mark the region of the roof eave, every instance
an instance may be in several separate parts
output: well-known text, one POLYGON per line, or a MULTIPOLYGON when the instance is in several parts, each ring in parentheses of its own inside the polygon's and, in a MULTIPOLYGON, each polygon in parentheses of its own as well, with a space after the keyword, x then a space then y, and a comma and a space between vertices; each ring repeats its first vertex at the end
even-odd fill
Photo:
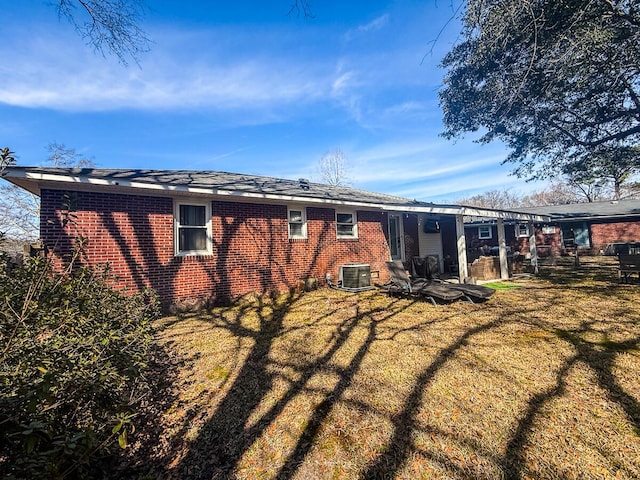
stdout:
POLYGON ((232 199, 248 201, 255 200, 281 201, 287 203, 292 203, 316 205, 334 205, 364 208, 385 211, 397 211, 413 213, 426 213, 452 215, 466 215, 493 218, 506 218, 520 220, 547 221, 548 217, 518 212, 483 209, 455 205, 419 204, 400 204, 372 202, 361 202, 331 198, 261 193, 250 192, 238 190, 198 187, 133 181, 120 179, 116 180, 80 175, 64 175, 29 171, 22 169, 14 169, 5 172, 3 178, 39 196, 41 187, 53 186, 60 184, 88 185, 95 187, 134 191, 144 191, 156 193, 168 193, 174 196, 201 195, 214 197, 220 199, 232 199))

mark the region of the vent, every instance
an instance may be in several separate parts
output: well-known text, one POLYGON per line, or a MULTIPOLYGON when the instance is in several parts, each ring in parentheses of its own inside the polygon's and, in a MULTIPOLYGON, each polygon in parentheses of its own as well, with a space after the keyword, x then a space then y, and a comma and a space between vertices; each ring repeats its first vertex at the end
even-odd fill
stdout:
POLYGON ((340 267, 339 274, 339 284, 341 289, 353 292, 357 292, 371 289, 371 270, 369 264, 348 264, 340 267))
POLYGON ((309 180, 304 178, 300 178, 299 181, 300 188, 301 188, 304 190, 309 190, 310 188, 310 184, 309 180))

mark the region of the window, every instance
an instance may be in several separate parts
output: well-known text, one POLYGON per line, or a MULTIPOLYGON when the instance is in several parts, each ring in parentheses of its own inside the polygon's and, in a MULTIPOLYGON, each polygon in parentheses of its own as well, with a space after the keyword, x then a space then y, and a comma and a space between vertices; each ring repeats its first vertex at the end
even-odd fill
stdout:
POLYGON ((210 204, 178 203, 175 206, 174 218, 175 230, 175 247, 177 256, 178 255, 210 254, 212 250, 211 245, 211 215, 210 204))
POLYGON ((488 226, 479 226, 478 229, 478 235, 479 239, 491 239, 492 237, 492 231, 491 226, 486 225, 488 226))
POLYGON ((336 212, 336 230, 338 238, 357 238, 357 220, 355 212, 336 212))
POLYGON ((551 225, 544 225, 542 228, 542 233, 548 235, 557 233, 556 232, 556 227, 551 225))
POLYGON ((516 229, 517 237, 529 237, 530 233, 529 232, 529 225, 527 224, 517 224, 516 229))
POLYGON ((304 208, 297 209, 291 208, 288 211, 288 223, 289 227, 288 230, 290 239, 306 239, 307 237, 306 212, 304 208))

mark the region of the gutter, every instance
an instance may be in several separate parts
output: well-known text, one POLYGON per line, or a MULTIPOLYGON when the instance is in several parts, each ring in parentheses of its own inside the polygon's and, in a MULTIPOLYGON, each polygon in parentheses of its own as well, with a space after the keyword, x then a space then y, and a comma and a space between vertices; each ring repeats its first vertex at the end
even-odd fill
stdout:
POLYGON ((477 216, 492 218, 504 218, 537 221, 548 221, 546 216, 510 211, 488 210, 472 207, 429 204, 419 205, 401 204, 390 204, 363 202, 291 195, 245 192, 247 191, 159 184, 126 180, 110 180, 85 176, 62 175, 28 172, 19 170, 7 176, 8 171, 2 172, 5 179, 37 195, 43 183, 46 187, 51 184, 59 189, 59 183, 72 184, 92 185, 102 187, 128 188, 136 190, 149 190, 155 192, 166 192, 176 194, 198 195, 251 200, 267 200, 293 203, 319 205, 336 205, 367 208, 373 210, 385 211, 477 216), (34 190, 26 187, 35 184, 38 188, 34 190), (23 179, 27 182, 14 181, 11 179, 23 179))

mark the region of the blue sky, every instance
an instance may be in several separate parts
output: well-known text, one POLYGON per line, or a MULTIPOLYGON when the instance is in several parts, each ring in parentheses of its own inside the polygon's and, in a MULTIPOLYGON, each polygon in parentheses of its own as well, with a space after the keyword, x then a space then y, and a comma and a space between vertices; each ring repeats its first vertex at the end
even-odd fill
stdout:
POLYGON ((139 56, 139 65, 122 66, 115 58, 95 54, 46 0, 2 1, 3 26, 0 38, 0 144, 15 151, 20 165, 41 165, 46 161, 48 143, 59 142, 94 160, 98 167, 215 170, 290 178, 314 178, 319 160, 326 152, 339 148, 345 153, 354 187, 428 201, 447 202, 487 190, 507 188, 520 193, 542 188, 509 175, 510 167, 499 165, 506 152, 500 144, 480 145, 472 142, 474 135, 454 143, 441 138, 442 118, 437 96, 444 72, 437 65, 459 36, 459 23, 450 20, 453 14, 450 0, 346 1, 312 2, 315 19, 287 15, 290 0, 220 2, 146 0, 148 11, 141 25, 153 43, 150 51, 139 56))

